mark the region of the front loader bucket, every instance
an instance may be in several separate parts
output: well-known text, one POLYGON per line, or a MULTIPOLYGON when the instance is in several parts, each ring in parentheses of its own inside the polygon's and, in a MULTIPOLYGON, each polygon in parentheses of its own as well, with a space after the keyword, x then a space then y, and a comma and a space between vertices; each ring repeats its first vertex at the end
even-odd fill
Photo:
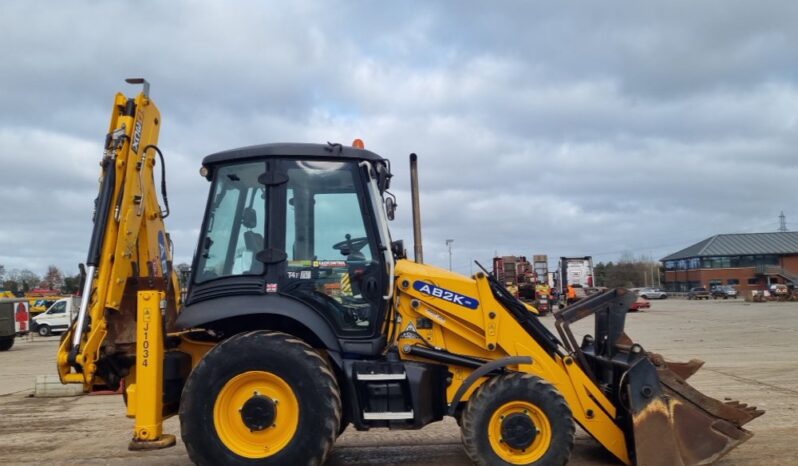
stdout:
POLYGON ((688 384, 685 379, 663 364, 658 367, 653 363, 662 357, 656 355, 641 359, 627 371, 625 396, 628 401, 633 443, 633 457, 638 466, 686 466, 711 464, 737 446, 752 437, 752 433, 741 427, 764 412, 737 402, 724 403, 704 395, 688 384))
POLYGON ((636 297, 622 288, 591 297, 556 313, 556 326, 565 346, 578 360, 581 367, 621 408, 616 422, 625 429, 629 454, 637 466, 690 466, 711 464, 754 435, 741 427, 764 412, 735 401, 725 403, 702 394, 685 381, 704 364, 698 360, 682 363, 667 362, 661 355, 646 352, 639 344, 633 342, 624 331, 626 313, 636 297), (589 316, 595 316, 595 336, 587 335, 578 345, 569 324, 589 316))

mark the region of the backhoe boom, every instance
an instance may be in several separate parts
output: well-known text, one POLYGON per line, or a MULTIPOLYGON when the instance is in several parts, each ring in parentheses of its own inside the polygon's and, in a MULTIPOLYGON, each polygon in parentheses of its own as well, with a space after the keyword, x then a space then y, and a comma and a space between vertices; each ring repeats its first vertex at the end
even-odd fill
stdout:
MULTIPOLYGON (((160 113, 148 94, 148 86, 134 99, 120 93, 115 96, 101 164, 100 188, 95 204, 94 221, 87 260, 87 266, 77 321, 61 344, 58 357, 58 371, 63 382, 83 384, 86 392, 97 386, 116 388, 132 368, 135 353, 137 292, 147 290, 162 291, 167 297, 167 306, 164 310, 167 327, 173 323, 180 298, 180 291, 176 273, 172 269, 171 244, 163 222, 166 212, 161 209, 153 174, 157 156, 161 155, 157 145, 160 126, 160 113)), ((131 80, 136 83, 147 83, 142 80, 131 80)))

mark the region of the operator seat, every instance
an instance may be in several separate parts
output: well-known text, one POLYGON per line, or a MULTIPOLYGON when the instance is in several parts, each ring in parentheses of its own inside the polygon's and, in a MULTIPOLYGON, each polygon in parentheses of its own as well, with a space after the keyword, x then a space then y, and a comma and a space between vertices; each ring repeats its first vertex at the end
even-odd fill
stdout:
POLYGON ((263 249, 263 245, 264 239, 262 234, 253 231, 251 230, 257 226, 257 216, 255 210, 250 207, 246 207, 242 213, 242 226, 248 229, 243 233, 243 237, 246 249, 252 253, 253 257, 249 272, 252 273, 257 273, 261 270, 260 262, 255 259, 255 255, 263 249))

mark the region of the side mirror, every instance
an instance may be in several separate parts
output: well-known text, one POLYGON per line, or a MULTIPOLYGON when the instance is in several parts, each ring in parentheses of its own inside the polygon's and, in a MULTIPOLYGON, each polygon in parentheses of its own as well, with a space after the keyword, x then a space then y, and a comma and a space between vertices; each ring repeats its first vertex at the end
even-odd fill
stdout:
POLYGON ((395 212, 397 204, 393 197, 387 197, 384 202, 385 202, 385 207, 386 213, 388 220, 393 221, 395 217, 395 212))
POLYGON ((390 180, 393 176, 390 172, 390 168, 381 162, 376 165, 377 181, 380 191, 383 192, 390 188, 390 180))

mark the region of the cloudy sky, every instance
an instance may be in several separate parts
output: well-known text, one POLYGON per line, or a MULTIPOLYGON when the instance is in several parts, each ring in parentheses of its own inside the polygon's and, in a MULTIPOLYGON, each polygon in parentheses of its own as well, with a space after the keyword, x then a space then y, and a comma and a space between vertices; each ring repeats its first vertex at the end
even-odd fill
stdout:
POLYGON ((724 0, 651 2, 367 2, 363 1, 221 2, 181 1, 159 2, 55 2, 3 1, 0 11, 0 265, 42 272, 52 263, 72 274, 86 255, 102 145, 115 92, 137 93, 123 78, 145 76, 163 116, 160 146, 166 154, 172 216, 166 221, 176 246, 176 261, 191 261, 208 186, 198 174, 201 157, 219 150, 266 142, 343 142, 362 137, 368 148, 394 161, 394 190, 401 205, 392 232, 412 249, 407 161, 409 152, 419 153, 426 262, 447 265, 446 238, 454 238, 454 269, 468 274, 472 258, 488 263, 494 254, 593 255, 597 261, 615 260, 624 252, 658 258, 716 233, 776 231, 781 209, 798 229, 796 197, 798 134, 798 2, 737 2, 724 0))

